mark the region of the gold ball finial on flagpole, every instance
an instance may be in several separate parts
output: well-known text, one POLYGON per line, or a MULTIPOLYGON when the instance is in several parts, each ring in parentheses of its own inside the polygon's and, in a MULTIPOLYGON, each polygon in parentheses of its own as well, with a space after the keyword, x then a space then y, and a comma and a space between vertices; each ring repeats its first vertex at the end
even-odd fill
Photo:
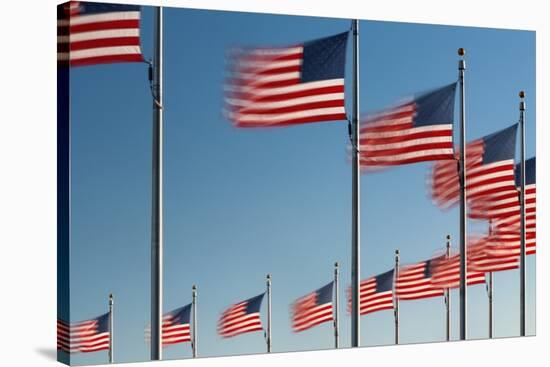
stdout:
POLYGON ((462 57, 465 56, 465 49, 461 47, 462 48, 459 48, 457 52, 458 52, 458 55, 462 57))
POLYGON ((519 96, 521 99, 525 98, 525 93, 522 89, 519 93, 519 96))

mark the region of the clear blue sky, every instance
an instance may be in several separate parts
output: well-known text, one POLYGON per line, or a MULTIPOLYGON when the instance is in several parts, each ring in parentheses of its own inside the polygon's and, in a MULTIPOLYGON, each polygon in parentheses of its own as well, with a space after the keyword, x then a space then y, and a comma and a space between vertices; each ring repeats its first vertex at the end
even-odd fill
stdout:
MULTIPOLYGON (((331 281, 334 261, 341 263, 341 345, 350 346, 350 319, 345 310, 344 294, 350 280, 351 168, 347 161, 347 123, 333 122, 274 129, 237 130, 221 116, 225 50, 234 45, 286 45, 343 32, 350 27, 350 20, 167 8, 165 12, 164 251, 164 311, 190 303, 192 284, 198 284, 200 356, 212 356, 265 352, 263 334, 253 333, 226 340, 217 337, 216 326, 220 312, 229 305, 265 291, 265 273, 273 273, 273 348, 274 352, 332 348, 332 327, 328 323, 295 335, 290 329, 289 307, 294 299, 331 281)), ((72 131, 71 322, 106 313, 108 293, 115 294, 116 359, 120 362, 149 360, 149 352, 142 333, 150 317, 150 229, 151 102, 145 64, 122 64, 74 68, 71 72, 71 101, 72 131)), ((410 94, 446 84, 457 79, 457 47, 467 48, 467 133, 468 141, 510 125, 518 119, 518 91, 523 88, 528 95, 527 158, 535 153, 535 32, 361 21, 360 104, 363 112, 380 108, 410 94)), ((379 173, 361 176, 362 279, 392 268, 394 250, 399 247, 403 264, 425 259, 443 248, 446 233, 458 238, 458 210, 443 213, 427 198, 426 181, 430 163, 399 167, 379 173)), ((403 344, 444 340, 444 300, 440 299, 401 302, 401 332, 403 344)), ((495 275, 495 334, 499 337, 519 335, 519 272, 511 271, 495 275)), ((393 343, 393 312, 384 311, 362 317, 362 346, 393 343)), ((487 297, 483 286, 469 287, 469 337, 487 338, 487 297)), ((534 334, 535 257, 528 258, 528 334, 534 334)), ((142 33, 143 51, 148 59, 152 54, 152 8, 143 8, 142 33)), ((165 348, 164 359, 187 358, 192 355, 189 343, 165 348)), ((74 355, 74 364, 107 363, 106 352, 74 355)), ((458 336, 458 294, 453 292, 453 339, 458 336)), ((351 90, 351 51, 348 47, 348 103, 351 90)), ((486 224, 471 222, 471 232, 483 233, 486 224)))

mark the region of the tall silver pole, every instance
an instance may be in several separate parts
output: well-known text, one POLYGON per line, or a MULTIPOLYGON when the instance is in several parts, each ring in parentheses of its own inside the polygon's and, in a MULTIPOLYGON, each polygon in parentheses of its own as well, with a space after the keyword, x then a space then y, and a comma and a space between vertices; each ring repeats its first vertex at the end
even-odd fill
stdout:
MULTIPOLYGON (((450 320, 451 312, 451 296, 450 289, 446 287, 445 292, 446 317, 446 341, 450 341, 451 339, 451 318, 450 320)), ((448 234, 446 238, 447 239, 446 244, 446 257, 447 261, 450 257, 451 241, 451 236, 448 234)))
POLYGON ((351 286, 352 290, 351 305, 351 347, 358 347, 360 343, 360 317, 359 298, 360 276, 360 193, 359 189, 360 185, 359 164, 359 124, 358 120, 359 112, 359 27, 358 20, 352 20, 353 44, 353 104, 352 109, 353 147, 352 172, 352 236, 352 273, 351 286))
POLYGON ((272 348, 272 341, 271 328, 272 324, 271 315, 271 309, 272 305, 271 300, 271 283, 272 281, 271 274, 267 274, 266 280, 267 290, 267 331, 266 336, 267 352, 271 354, 272 348))
POLYGON ((108 352, 109 359, 109 363, 114 363, 114 315, 113 311, 114 303, 113 296, 111 293, 109 296, 109 354, 108 352))
POLYGON ((526 334, 526 283, 526 254, 525 221, 525 141, 525 110, 526 106, 524 101, 525 95, 524 91, 520 91, 519 95, 520 99, 519 109, 520 109, 521 146, 520 185, 520 242, 520 321, 520 336, 525 336, 526 334))
MULTIPOLYGON (((394 308, 395 330, 395 344, 398 345, 399 343, 399 300, 397 296, 396 297, 396 293, 394 290, 394 308)), ((394 279, 394 288, 399 275, 399 266, 400 260, 399 251, 397 248, 395 251, 395 256, 394 279)))
POLYGON ((198 346, 197 341, 198 343, 197 326, 197 289, 196 285, 193 285, 192 288, 192 358, 196 358, 198 354, 198 346))
MULTIPOLYGON (((489 272, 488 274, 487 281, 487 293, 488 297, 489 317, 489 321, 488 319, 489 325, 489 338, 492 339, 493 337, 494 324, 493 315, 493 272, 489 272)), ((489 236, 493 235, 492 234, 492 222, 493 221, 489 220, 489 236)))
POLYGON ((465 84, 464 76, 466 67, 464 58, 465 52, 463 48, 459 48, 458 54, 461 58, 458 65, 461 97, 460 120, 460 154, 459 169, 460 191, 460 340, 467 340, 467 265, 466 228, 466 176, 466 168, 465 164, 466 160, 465 103, 465 84))
POLYGON ((492 339, 493 337, 494 322, 493 319, 493 272, 489 272, 488 274, 487 285, 488 305, 489 309, 489 338, 492 339))
POLYGON ((152 154, 152 219, 151 244, 151 360, 162 360, 162 302, 163 294, 162 290, 163 280, 163 234, 162 229, 163 225, 162 206, 162 176, 163 162, 162 158, 163 146, 162 78, 163 80, 162 70, 163 38, 162 34, 163 24, 162 7, 156 7, 155 12, 155 32, 153 66, 153 131, 152 154))
POLYGON ((339 263, 335 261, 334 268, 334 324, 334 330, 335 344, 335 348, 338 349, 339 347, 339 263))

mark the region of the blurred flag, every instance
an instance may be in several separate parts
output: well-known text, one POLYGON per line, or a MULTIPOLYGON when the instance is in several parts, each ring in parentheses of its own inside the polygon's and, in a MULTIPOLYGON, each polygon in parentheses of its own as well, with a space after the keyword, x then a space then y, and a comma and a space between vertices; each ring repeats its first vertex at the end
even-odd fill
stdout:
MULTIPOLYGON (((192 305, 188 303, 188 305, 178 308, 163 315, 162 336, 162 344, 163 346, 186 342, 191 342, 190 325, 190 314, 192 305)), ((145 333, 145 338, 147 342, 150 342, 151 336, 150 326, 147 326, 145 333)))
POLYGON ((322 323, 325 322, 334 320, 333 315, 333 292, 334 282, 330 282, 330 283, 319 289, 311 293, 296 300, 292 306, 292 326, 294 332, 300 332, 322 323))
MULTIPOLYGON (((457 288, 460 284, 460 254, 454 254, 448 258, 444 255, 434 258, 431 263, 432 281, 432 286, 444 289, 447 288, 457 288)), ((482 272, 473 271, 468 265, 467 274, 467 286, 485 283, 485 274, 482 272)))
POLYGON ((433 286, 431 280, 432 276, 431 271, 431 260, 428 260, 415 264, 404 266, 400 269, 396 281, 396 297, 402 300, 413 300, 441 296, 445 295, 443 289, 433 286))
MULTIPOLYGON (((515 190, 514 160, 516 143, 517 123, 507 128, 469 143, 466 149, 466 185, 467 199, 470 204, 478 200, 483 200, 488 196, 497 195, 515 190)), ((459 191, 458 160, 449 160, 435 163, 432 170, 431 185, 432 198, 439 207, 449 208, 459 202, 459 191)))
POLYGON ((96 318, 71 324, 59 319, 57 322, 57 348, 68 353, 72 353, 83 352, 83 353, 100 351, 109 349, 109 341, 110 337, 109 324, 109 312, 96 318))
POLYGON ((494 272, 515 269, 519 267, 519 252, 509 251, 498 239, 498 235, 491 234, 471 241, 473 242, 468 247, 468 269, 479 272, 494 272))
POLYGON ((344 87, 346 51, 348 32, 287 47, 240 49, 233 52, 228 61, 231 75, 226 86, 225 111, 228 118, 237 127, 258 127, 281 126, 335 120, 346 120, 344 104, 344 87))
MULTIPOLYGON (((525 189, 525 209, 526 233, 536 233, 536 157, 533 157, 525 161, 526 176, 525 189)), ((519 232, 520 220, 520 211, 519 194, 516 194, 515 200, 510 202, 508 206, 508 212, 511 214, 505 218, 498 219, 493 222, 495 231, 512 231, 517 229, 519 232)), ((516 184, 519 191, 521 186, 520 177, 520 163, 516 167, 516 184)))
MULTIPOLYGON (((382 310, 393 309, 394 305, 393 300, 394 269, 389 271, 362 281, 361 281, 359 290, 360 314, 363 315, 382 310)), ((347 293, 348 299, 347 310, 351 311, 351 289, 349 288, 347 293)))
POLYGON ((456 82, 427 93, 416 95, 410 100, 393 107, 365 117, 360 132, 360 150, 361 164, 363 168, 398 165, 427 161, 453 159, 453 124, 456 82))
POLYGON ((260 295, 238 303, 230 307, 222 313, 218 325, 218 331, 219 335, 225 338, 232 337, 244 333, 263 330, 260 315, 260 309, 264 294, 260 294, 260 295))
POLYGON ((82 66, 95 64, 125 62, 142 62, 143 58, 141 54, 140 41, 140 7, 135 5, 108 4, 91 2, 72 1, 58 6, 58 17, 57 21, 58 37, 58 65, 82 66))

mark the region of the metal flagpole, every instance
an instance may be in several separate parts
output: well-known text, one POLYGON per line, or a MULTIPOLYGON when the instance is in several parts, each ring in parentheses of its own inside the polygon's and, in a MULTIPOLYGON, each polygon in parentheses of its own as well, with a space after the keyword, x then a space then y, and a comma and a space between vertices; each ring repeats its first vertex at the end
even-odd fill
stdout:
POLYGON ((462 48, 458 48, 458 54, 461 58, 458 63, 461 101, 460 116, 460 154, 459 169, 460 191, 460 340, 467 340, 467 287, 466 283, 467 279, 467 265, 466 228, 466 192, 465 188, 466 184, 466 168, 465 163, 466 159, 465 118, 465 95, 464 76, 466 67, 464 57, 466 51, 462 48))
POLYGON ((335 261, 334 268, 334 298, 335 296, 334 305, 334 330, 335 344, 335 348, 338 349, 339 347, 339 287, 339 263, 335 261))
POLYGON ((525 110, 526 106, 524 101, 525 95, 524 91, 520 91, 519 95, 520 99, 519 109, 520 109, 521 146, 520 185, 520 336, 526 336, 526 315, 525 311, 526 305, 526 297, 525 293, 526 283, 526 254, 525 221, 525 110))
POLYGON ((489 272, 488 274, 487 285, 487 291, 489 307, 489 339, 493 338, 493 272, 489 272))
MULTIPOLYGON (((395 330, 395 344, 398 345, 399 343, 399 301, 396 295, 395 290, 394 293, 394 308, 395 330)), ((399 251, 397 248, 395 251, 395 256, 394 279, 394 290, 395 288, 395 284, 397 281, 399 273, 399 266, 400 260, 399 255, 399 251)))
POLYGON ((272 349, 271 330, 271 283, 272 279, 271 278, 271 274, 267 274, 267 278, 266 276, 267 282, 267 331, 266 335, 267 353, 271 353, 272 349))
POLYGON ((358 347, 360 342, 360 314, 359 307, 360 265, 360 199, 359 187, 360 185, 359 164, 359 125, 358 121, 359 111, 359 28, 358 19, 352 20, 353 46, 353 90, 352 123, 353 128, 352 145, 353 150, 352 169, 352 262, 352 273, 351 286, 352 290, 351 305, 351 347, 358 347))
POLYGON ((109 363, 114 363, 114 316, 113 309, 114 303, 113 296, 111 293, 109 296, 109 354, 108 352, 109 359, 109 363))
MULTIPOLYGON (((451 300, 451 296, 450 289, 446 287, 445 291, 445 295, 446 315, 446 341, 450 341, 451 338, 450 333, 451 335, 451 321, 450 317, 451 305, 450 306, 451 300)), ((446 245, 446 257, 447 261, 450 257, 451 241, 451 236, 447 234, 446 240, 447 238, 446 245)))
POLYGON ((192 288, 192 344, 192 358, 196 358, 198 354, 198 347, 197 343, 198 339, 197 332, 197 289, 196 285, 193 285, 192 288))
MULTIPOLYGON (((489 339, 493 338, 494 321, 493 320, 493 272, 488 272, 487 285, 488 304, 489 310, 489 339)), ((492 222, 493 221, 489 220, 489 236, 493 235, 492 234, 492 222)))
POLYGON ((162 37, 163 24, 162 7, 156 7, 155 12, 155 31, 153 65, 153 82, 152 87, 153 99, 153 132, 152 155, 152 219, 151 242, 151 360, 162 360, 162 306, 163 244, 162 221, 162 172, 163 164, 162 160, 163 142, 162 82, 163 77, 162 73, 163 35, 162 37))

